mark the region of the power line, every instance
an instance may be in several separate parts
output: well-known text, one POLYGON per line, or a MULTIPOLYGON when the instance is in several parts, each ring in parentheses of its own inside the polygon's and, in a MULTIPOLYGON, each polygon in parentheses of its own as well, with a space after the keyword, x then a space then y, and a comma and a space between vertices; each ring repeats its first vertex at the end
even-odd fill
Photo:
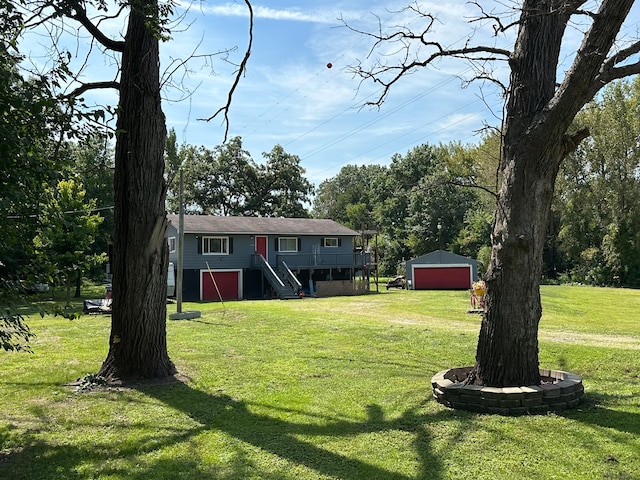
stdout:
MULTIPOLYGON (((355 134, 385 119, 430 94, 454 80, 456 77, 452 76, 435 85, 429 89, 409 99, 388 111, 382 115, 375 118, 341 135, 335 139, 325 144, 318 147, 304 155, 305 159, 306 160, 327 149, 341 142, 355 134)), ((457 75, 463 75, 469 71, 468 69, 457 75)), ((300 138, 304 137, 304 133, 300 138)))
MULTIPOLYGON (((400 136, 386 142, 378 145, 358 156, 347 161, 332 165, 325 169, 318 172, 311 178, 320 176, 322 174, 334 170, 339 167, 353 163, 357 163, 358 159, 366 156, 367 153, 374 151, 398 139, 406 136, 427 126, 437 122, 460 110, 464 109, 480 101, 481 100, 475 100, 455 110, 422 125, 412 132, 408 132, 400 136)), ((462 123, 472 115, 470 114, 461 118, 457 121, 446 125, 436 130, 431 131, 427 134, 422 136, 415 140, 408 142, 401 146, 378 156, 362 164, 363 165, 370 165, 377 161, 388 158, 395 153, 398 153, 398 149, 402 150, 423 141, 428 137, 436 134, 461 123, 462 123)))
MULTIPOLYGON (((61 212, 65 214, 89 213, 93 213, 106 210, 113 210, 115 206, 107 206, 105 207, 100 207, 92 209, 88 211, 84 210, 72 210, 61 212)), ((11 219, 34 218, 38 218, 39 214, 30 214, 28 215, 8 215, 4 218, 11 219)))

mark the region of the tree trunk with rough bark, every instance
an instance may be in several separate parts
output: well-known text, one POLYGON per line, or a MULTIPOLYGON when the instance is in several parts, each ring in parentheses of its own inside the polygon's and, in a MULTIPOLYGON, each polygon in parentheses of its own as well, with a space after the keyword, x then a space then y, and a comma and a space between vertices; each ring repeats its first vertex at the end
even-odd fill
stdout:
POLYGON ((112 319, 109 351, 99 374, 111 379, 144 378, 161 378, 174 374, 177 370, 167 354, 166 335, 166 295, 168 252, 165 237, 167 226, 165 207, 164 146, 166 131, 164 114, 161 109, 158 38, 149 28, 143 13, 157 11, 157 0, 136 1, 131 9, 122 60, 115 160, 115 214, 113 262, 113 296, 112 319))
POLYGON ((478 343, 475 366, 468 381, 480 385, 501 387, 539 384, 538 327, 542 312, 539 289, 545 233, 556 178, 561 161, 589 134, 585 129, 567 135, 575 115, 606 82, 603 62, 611 48, 622 23, 633 4, 633 0, 615 0, 603 2, 599 13, 563 83, 558 88, 556 81, 558 62, 563 35, 570 18, 582 2, 554 2, 546 0, 524 0, 516 46, 509 61, 511 69, 510 89, 508 93, 500 167, 502 184, 498 193, 496 217, 492 235, 492 259, 486 278, 487 287, 486 302, 478 343))

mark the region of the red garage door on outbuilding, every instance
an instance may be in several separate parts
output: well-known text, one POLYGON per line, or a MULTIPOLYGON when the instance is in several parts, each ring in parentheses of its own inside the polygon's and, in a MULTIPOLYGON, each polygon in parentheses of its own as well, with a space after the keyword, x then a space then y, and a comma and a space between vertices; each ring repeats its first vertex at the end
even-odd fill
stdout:
POLYGON ((471 286, 471 265, 413 265, 413 289, 469 289, 471 286))
POLYGON ((240 271, 235 270, 231 271, 201 271, 201 301, 237 300, 241 298, 240 279, 241 281, 240 271), (215 282, 211 279, 212 275, 215 282))

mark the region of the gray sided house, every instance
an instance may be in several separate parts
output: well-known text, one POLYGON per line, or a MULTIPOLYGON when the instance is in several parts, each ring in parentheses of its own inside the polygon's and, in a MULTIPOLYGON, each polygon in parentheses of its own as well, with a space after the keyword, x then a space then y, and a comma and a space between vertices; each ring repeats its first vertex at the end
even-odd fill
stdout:
MULTIPOLYGON (((356 276, 362 275, 369 261, 369 255, 354 251, 354 240, 358 233, 331 220, 321 219, 234 217, 195 215, 184 215, 183 275, 182 295, 184 301, 209 301, 242 299, 297 298, 306 294, 315 294, 319 284, 326 286, 328 282, 350 286, 356 276)), ((169 261, 178 267, 179 215, 168 215, 169 223, 167 238, 169 246, 169 261)))
POLYGON ((406 277, 411 289, 470 289, 472 285, 478 278, 478 261, 453 253, 442 250, 438 250, 413 259, 406 262, 406 277))

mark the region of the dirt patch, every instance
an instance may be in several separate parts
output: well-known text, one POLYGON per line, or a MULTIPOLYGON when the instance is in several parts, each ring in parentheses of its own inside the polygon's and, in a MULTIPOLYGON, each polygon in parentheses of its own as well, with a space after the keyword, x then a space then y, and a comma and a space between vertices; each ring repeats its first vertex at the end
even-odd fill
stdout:
POLYGON ((559 343, 568 343, 602 347, 618 348, 632 350, 640 350, 640 339, 632 336, 594 334, 574 332, 557 331, 539 331, 539 339, 559 343))
MULTIPOLYGON (((620 335, 595 334, 567 331, 560 331, 540 330, 538 334, 540 340, 558 343, 563 343, 578 344, 590 346, 616 348, 631 350, 640 350, 640 338, 632 336, 620 335)), ((423 325, 436 328, 453 329, 460 332, 472 332, 479 333, 479 324, 468 323, 456 321, 452 321, 431 317, 420 317, 419 319, 413 318, 397 318, 389 319, 387 322, 404 325, 423 325)))
POLYGON ((479 324, 467 323, 458 321, 441 319, 442 318, 420 316, 419 318, 393 318, 386 320, 390 323, 405 325, 421 325, 436 328, 440 328, 448 330, 452 329, 457 331, 472 332, 479 332, 479 324))
POLYGON ((121 391, 134 389, 142 387, 158 386, 179 383, 187 383, 192 379, 184 374, 178 373, 174 375, 156 379, 149 379, 139 378, 123 380, 119 379, 109 379, 93 374, 89 374, 65 385, 70 388, 76 393, 85 393, 95 391, 121 391))

